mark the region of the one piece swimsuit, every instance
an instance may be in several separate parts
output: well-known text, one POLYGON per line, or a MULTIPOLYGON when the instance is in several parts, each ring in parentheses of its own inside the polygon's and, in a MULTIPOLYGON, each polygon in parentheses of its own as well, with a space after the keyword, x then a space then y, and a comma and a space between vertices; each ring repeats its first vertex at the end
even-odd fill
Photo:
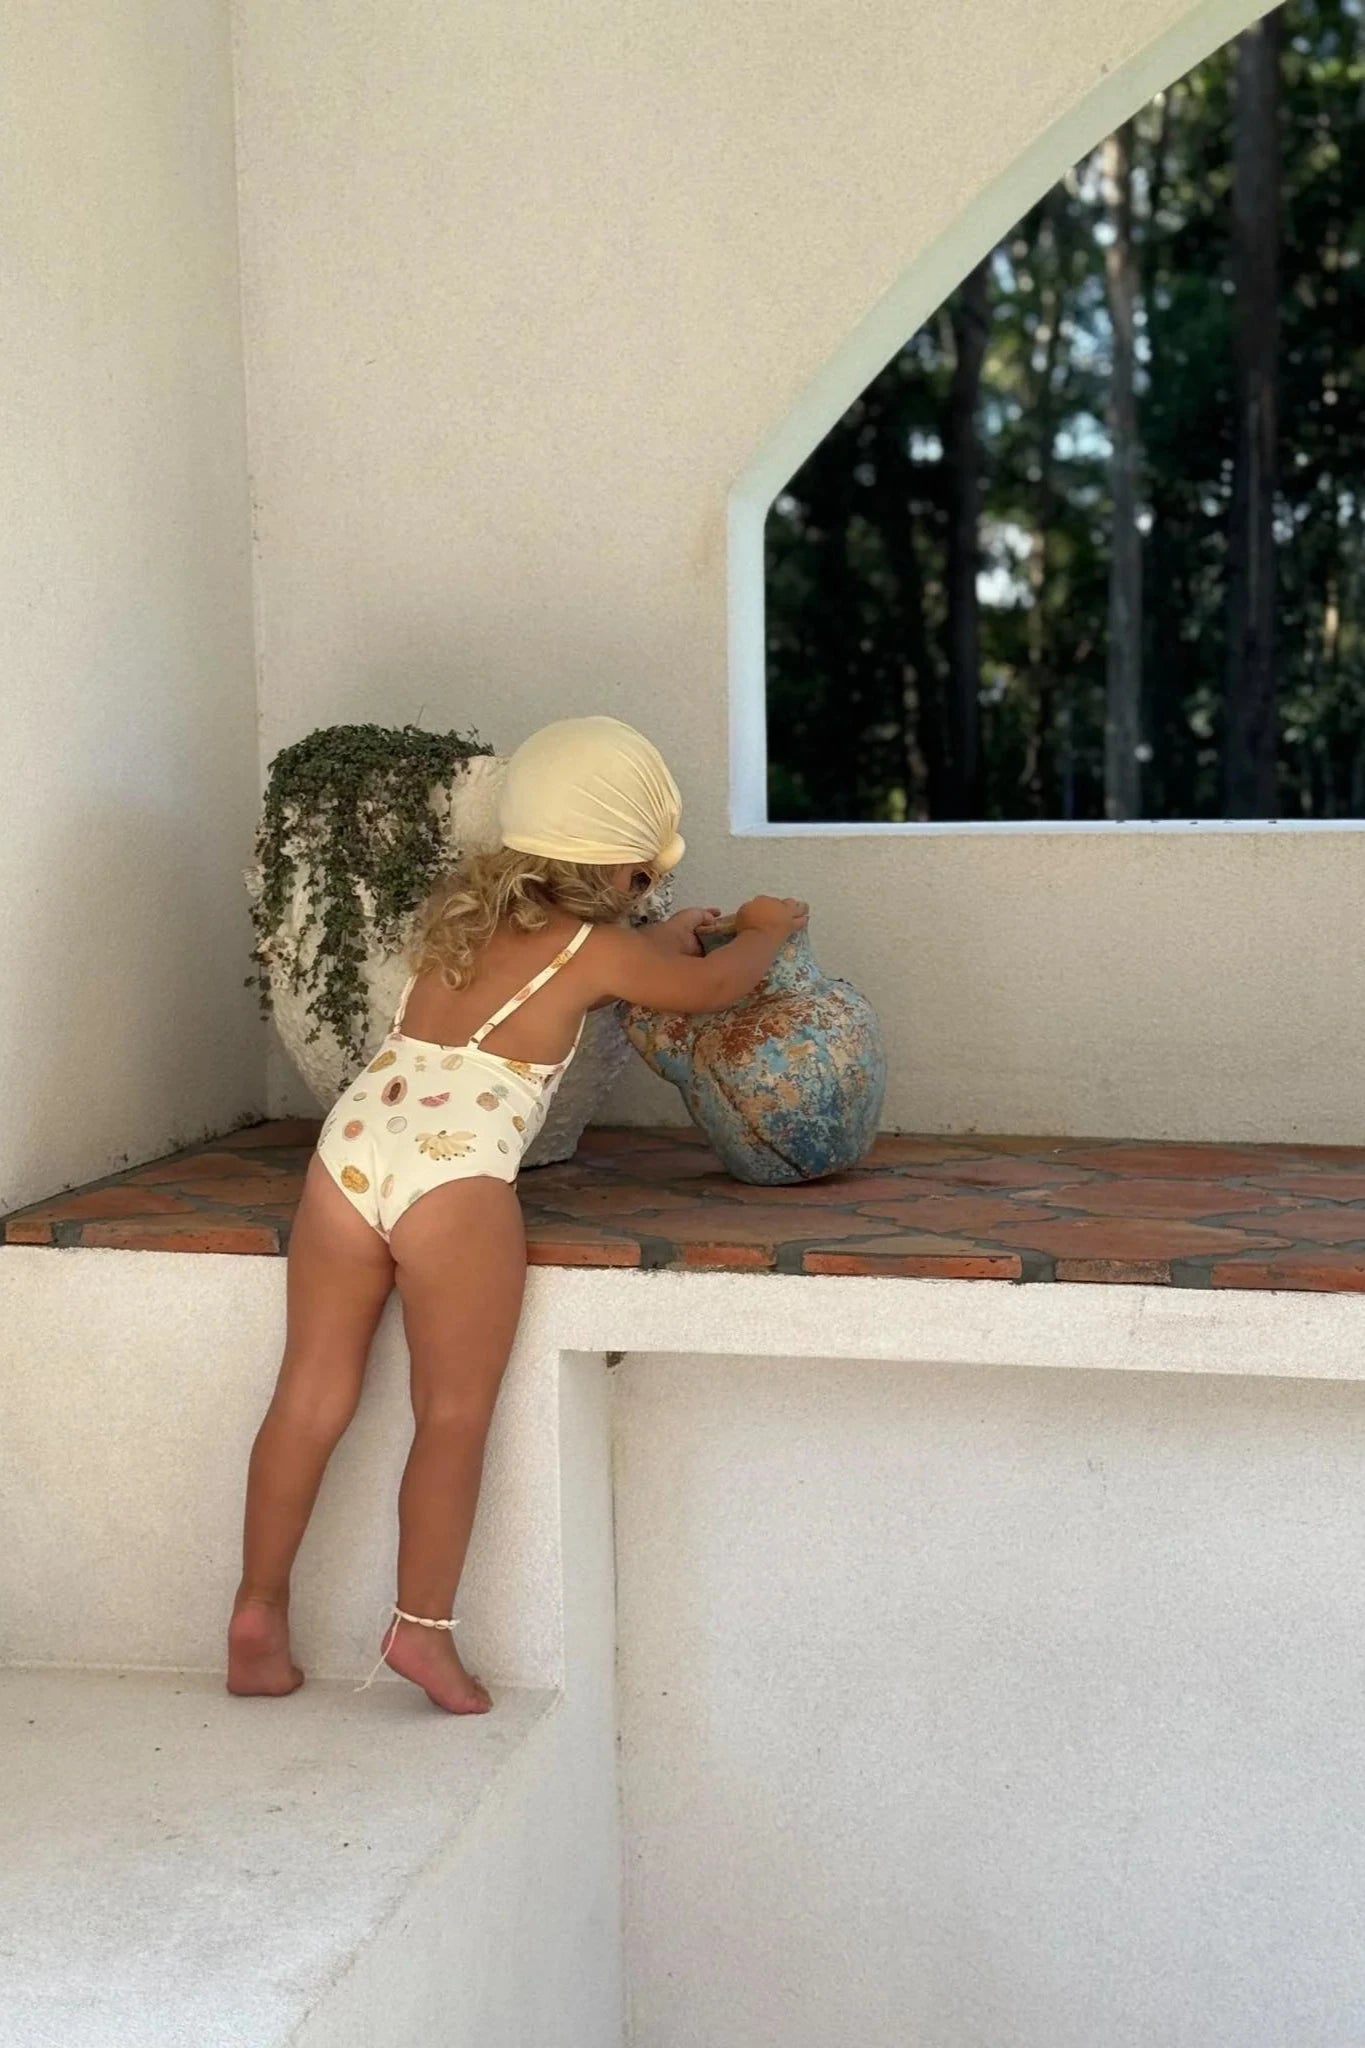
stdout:
POLYGON ((594 927, 586 921, 555 959, 505 1003, 465 1044, 454 1046, 408 1037, 403 1030, 404 1014, 417 976, 409 980, 384 1047, 332 1108, 319 1137, 317 1155, 358 1212, 387 1240, 397 1220, 427 1192, 456 1180, 485 1176, 514 1183, 526 1149, 541 1129, 553 1097, 579 1047, 583 1023, 566 1058, 554 1065, 509 1059, 484 1049, 484 1040, 511 1017, 575 956, 594 927))

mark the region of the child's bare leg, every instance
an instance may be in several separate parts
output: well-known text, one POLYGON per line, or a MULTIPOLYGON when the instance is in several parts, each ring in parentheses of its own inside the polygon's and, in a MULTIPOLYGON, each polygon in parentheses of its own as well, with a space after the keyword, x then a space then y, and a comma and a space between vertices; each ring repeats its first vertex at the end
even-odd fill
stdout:
MULTIPOLYGON (((408 1613, 433 1619, 450 1617, 474 1519, 487 1433, 519 1319, 525 1280, 525 1242, 520 1206, 511 1187, 494 1179, 451 1183, 424 1196, 393 1230, 393 1245, 411 1364, 411 1390, 416 1429, 399 1497, 398 1605, 408 1613)), ((389 1666, 423 1687, 436 1704, 453 1713, 484 1713, 491 1703, 483 1686, 465 1670, 449 1633, 399 1623, 386 1640, 389 1666)))
POLYGON ((286 1344, 276 1390, 253 1447, 248 1474, 242 1574, 229 1631, 228 1688, 235 1693, 280 1695, 294 1690, 303 1678, 290 1656, 287 1619, 290 1574, 330 1455, 355 1412, 372 1337, 393 1281, 393 1261, 384 1242, 349 1203, 322 1166, 313 1161, 289 1246, 286 1344))

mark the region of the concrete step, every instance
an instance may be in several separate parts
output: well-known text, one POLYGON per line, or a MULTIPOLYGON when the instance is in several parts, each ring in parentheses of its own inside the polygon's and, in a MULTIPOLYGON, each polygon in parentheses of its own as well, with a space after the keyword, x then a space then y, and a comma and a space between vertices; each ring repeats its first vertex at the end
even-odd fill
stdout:
MULTIPOLYGON (((164 1674, 0 1671, 0 1752, 5 1758, 5 1796, 0 1805, 0 1963, 6 2048, 274 2048, 310 2028, 343 2027, 355 1959, 397 1921, 418 1882, 434 1885, 468 1944, 492 1937, 470 1822, 492 1801, 504 1829, 537 1794, 525 1757, 558 1702, 551 1691, 502 1691, 491 1715, 454 1723, 406 1687, 310 1685, 287 1701, 236 1701, 213 1679, 164 1674)), ((393 1959, 395 2013, 429 1959, 398 1948, 393 1959)), ((407 2040, 401 2028, 376 2040, 407 2040)))
POLYGON ((330 1475, 295 1583, 296 1643, 309 1683, 286 1701, 233 1701, 222 1688, 223 1627, 237 1560, 245 1452, 268 1391, 281 1330, 280 1261, 106 1253, 6 1255, 0 1284, 0 2041, 8 2048, 450 2048, 621 2048, 620 1862, 614 1740, 614 1622, 607 1372, 601 1358, 557 1351, 533 1308, 500 1403, 473 1552, 461 1597, 461 1648, 495 1693, 491 1716, 452 1722, 391 1676, 359 1695, 354 1684, 373 1664, 393 1583, 394 1499, 410 1426, 397 1319, 385 1322, 360 1417, 330 1475))

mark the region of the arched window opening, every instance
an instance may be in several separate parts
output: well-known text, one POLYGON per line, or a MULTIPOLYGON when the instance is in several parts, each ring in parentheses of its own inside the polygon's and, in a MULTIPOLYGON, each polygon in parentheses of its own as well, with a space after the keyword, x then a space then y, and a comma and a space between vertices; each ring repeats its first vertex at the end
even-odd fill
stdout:
POLYGON ((776 497, 765 524, 767 816, 774 824, 1246 819, 1344 820, 1365 817, 1365 34, 1361 0, 1293 0, 1192 70, 1076 164, 981 261, 865 389, 776 497))

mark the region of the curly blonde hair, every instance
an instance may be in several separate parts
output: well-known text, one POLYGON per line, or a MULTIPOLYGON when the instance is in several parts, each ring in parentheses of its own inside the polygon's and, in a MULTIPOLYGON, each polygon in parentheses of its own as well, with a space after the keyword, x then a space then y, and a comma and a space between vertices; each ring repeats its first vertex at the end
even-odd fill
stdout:
POLYGON ((467 988, 475 977, 479 955, 500 926, 528 935, 543 930, 556 909, 588 923, 620 923, 638 900, 640 890, 617 887, 611 868, 573 863, 504 849, 467 857, 434 891, 420 917, 413 964, 418 974, 433 969, 452 992, 467 988))

